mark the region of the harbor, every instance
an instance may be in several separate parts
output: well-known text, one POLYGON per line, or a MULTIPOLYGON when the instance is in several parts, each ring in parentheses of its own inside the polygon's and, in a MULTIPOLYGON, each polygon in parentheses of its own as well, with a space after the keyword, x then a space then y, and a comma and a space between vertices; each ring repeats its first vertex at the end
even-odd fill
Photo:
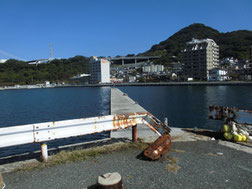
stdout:
MULTIPOLYGON (((199 187, 200 188, 209 188, 209 186, 220 188, 226 187, 230 188, 243 187, 248 189, 250 185, 251 165, 251 147, 242 146, 231 142, 224 142, 220 140, 211 140, 213 136, 208 136, 195 132, 191 132, 181 128, 175 128, 169 125, 171 129, 172 143, 172 148, 167 157, 161 161, 148 161, 137 158, 142 149, 131 149, 119 151, 94 157, 86 161, 75 162, 75 163, 60 164, 54 167, 50 167, 39 170, 35 170, 28 172, 13 172, 3 171, 3 166, 5 166, 4 171, 9 169, 5 167, 12 166, 9 164, 1 165, 4 181, 6 184, 6 188, 33 188, 40 185, 40 188, 91 188, 95 186, 97 181, 97 177, 108 172, 118 172, 122 175, 124 188, 155 188, 158 186, 162 188, 184 188, 185 185, 191 188, 199 187), (244 181, 241 184, 240 180, 244 181)), ((110 110, 111 114, 120 114, 134 112, 145 112, 147 111, 134 100, 130 98, 130 95, 116 88, 111 88, 110 101, 110 110)), ((157 136, 153 131, 143 125, 138 125, 138 138, 147 142, 153 142, 157 136)), ((111 141, 117 141, 121 139, 126 142, 132 140, 131 129, 115 131, 111 133, 111 141)), ((27 165, 29 162, 38 160, 28 160, 27 165)))
POLYGON ((249 21, 252 16, 252 1, 171 1, 98 1, 42 1, 38 2, 13 0, 0 2, 2 23, 0 58, 0 189, 69 189, 152 189, 237 188, 252 188, 252 26, 249 21))

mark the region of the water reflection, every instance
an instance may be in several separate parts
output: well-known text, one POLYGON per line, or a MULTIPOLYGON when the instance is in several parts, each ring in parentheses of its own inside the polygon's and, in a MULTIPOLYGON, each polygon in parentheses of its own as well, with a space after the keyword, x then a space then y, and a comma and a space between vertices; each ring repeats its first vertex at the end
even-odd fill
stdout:
POLYGON ((194 127, 218 130, 220 127, 221 122, 208 119, 208 109, 209 105, 219 105, 223 106, 236 107, 240 109, 251 109, 252 105, 252 88, 248 86, 150 86, 146 87, 121 87, 120 89, 126 93, 135 100, 147 110, 162 120, 166 117, 168 117, 170 125, 174 127, 188 128, 192 128, 194 127))

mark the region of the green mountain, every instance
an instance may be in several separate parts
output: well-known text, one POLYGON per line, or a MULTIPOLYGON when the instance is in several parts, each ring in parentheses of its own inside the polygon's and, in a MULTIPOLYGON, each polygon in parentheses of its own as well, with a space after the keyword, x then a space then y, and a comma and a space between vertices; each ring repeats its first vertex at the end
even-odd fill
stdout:
POLYGON ((219 46, 220 50, 220 58, 231 57, 244 60, 249 59, 249 54, 252 42, 252 31, 244 30, 235 31, 226 33, 222 33, 214 29, 203 24, 196 23, 184 28, 177 32, 173 35, 164 41, 163 41, 158 44, 152 46, 151 49, 146 52, 140 55, 162 55, 161 59, 156 62, 167 65, 172 62, 180 60, 181 56, 181 51, 185 48, 186 42, 190 41, 194 38, 199 39, 210 38, 214 40, 219 46))
POLYGON ((0 64, 0 86, 12 85, 19 84, 23 85, 26 84, 33 84, 42 83, 46 81, 55 82, 69 82, 69 78, 73 77, 75 75, 88 72, 88 68, 89 58, 82 56, 76 56, 71 58, 65 59, 56 59, 49 63, 43 64, 34 65, 30 65, 26 62, 16 60, 12 59, 8 60, 5 64, 0 64))

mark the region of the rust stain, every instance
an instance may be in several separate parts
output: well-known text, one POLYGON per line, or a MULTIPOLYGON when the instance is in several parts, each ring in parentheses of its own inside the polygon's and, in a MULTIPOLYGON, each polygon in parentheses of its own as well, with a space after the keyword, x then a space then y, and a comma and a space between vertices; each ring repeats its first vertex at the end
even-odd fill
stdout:
POLYGON ((36 142, 35 127, 35 125, 33 125, 33 134, 34 142, 36 142))
POLYGON ((135 119, 134 117, 132 122, 134 123, 132 123, 133 125, 131 126, 135 126, 137 123, 136 117, 135 119))
MULTIPOLYGON (((127 128, 132 126, 133 127, 137 125, 139 123, 143 123, 153 131, 159 135, 162 135, 161 138, 165 138, 166 135, 170 132, 170 128, 168 127, 159 120, 154 116, 148 112, 140 112, 136 113, 131 113, 118 115, 114 115, 112 121, 112 130, 117 130, 121 128, 127 128), (159 133, 159 128, 162 127, 164 131, 164 134, 159 133)), ((162 156, 166 151, 167 154, 170 144, 170 140, 164 140, 163 143, 158 146, 155 146, 155 150, 151 152, 153 153, 155 155, 152 155, 153 159, 158 158, 158 156, 162 156)), ((93 127, 94 129, 94 133, 97 133, 99 128, 98 127, 97 123, 98 123, 100 119, 107 119, 107 116, 101 116, 94 118, 91 120, 95 122, 94 123, 93 127)), ((33 125, 33 132, 34 142, 39 142, 39 140, 37 136, 39 134, 38 130, 40 126, 33 125)), ((52 136, 56 134, 57 133, 53 132, 48 131, 50 137, 48 137, 49 140, 53 140, 52 136)), ((56 126, 57 122, 52 122, 52 125, 54 127, 56 126)), ((101 129, 103 130, 99 130, 99 132, 105 131, 105 129, 101 129)), ((82 120, 91 119, 89 118, 85 118, 82 120)), ((51 125, 47 125, 47 127, 50 127, 51 125)), ((147 150, 148 153, 151 153, 150 151, 147 150)), ((111 116, 110 119, 111 121, 111 116)))
POLYGON ((113 119, 113 126, 115 130, 116 128, 116 116, 114 114, 113 119))
POLYGON ((124 118, 123 123, 126 127, 127 125, 127 118, 124 118))

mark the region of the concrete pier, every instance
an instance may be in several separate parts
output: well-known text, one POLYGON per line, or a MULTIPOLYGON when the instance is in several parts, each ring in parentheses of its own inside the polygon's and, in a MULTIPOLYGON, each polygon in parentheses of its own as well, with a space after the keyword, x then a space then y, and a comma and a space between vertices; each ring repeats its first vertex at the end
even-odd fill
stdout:
MULTIPOLYGON (((130 98, 127 94, 124 93, 120 90, 116 88, 111 88, 111 101, 110 113, 113 114, 122 114, 138 112, 149 112, 146 110, 136 102, 130 98)), ((206 140, 210 140, 210 137, 205 136, 201 136, 194 134, 191 132, 187 132, 183 129, 169 126, 171 130, 172 141, 189 141, 206 140)), ((137 133, 139 138, 143 139, 144 142, 151 142, 155 141, 158 137, 154 132, 150 130, 147 126, 143 125, 138 125, 137 133)), ((125 138, 131 140, 132 140, 132 128, 127 129, 115 131, 111 132, 111 138, 125 138)))
MULTIPOLYGON (((113 114, 122 114, 138 112, 147 112, 147 110, 146 110, 136 102, 129 97, 127 97, 129 96, 116 88, 111 88, 111 101, 110 113, 113 114)), ((152 142, 158 138, 158 135, 151 131, 147 126, 143 125, 137 125, 137 129, 138 137, 142 139, 146 142, 152 142)), ((131 140, 132 140, 132 128, 127 128, 129 129, 115 131, 111 132, 111 138, 125 138, 131 140)))

